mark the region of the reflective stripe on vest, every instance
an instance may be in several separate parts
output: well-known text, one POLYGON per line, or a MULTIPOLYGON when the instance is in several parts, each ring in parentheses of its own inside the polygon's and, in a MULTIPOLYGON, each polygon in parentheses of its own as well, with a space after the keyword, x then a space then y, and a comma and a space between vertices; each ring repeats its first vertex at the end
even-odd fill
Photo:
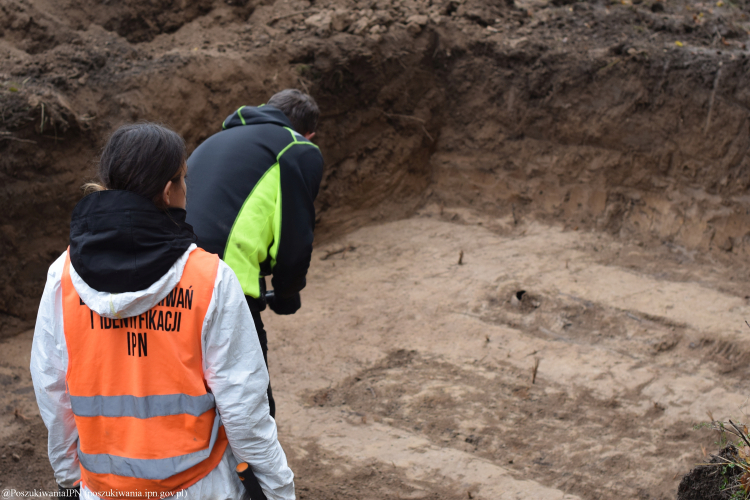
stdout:
POLYGON ((210 443, 207 449, 196 452, 178 456, 161 459, 134 459, 105 454, 87 454, 78 449, 79 462, 87 471, 99 474, 110 474, 133 477, 144 479, 161 480, 167 479, 176 474, 187 470, 197 465, 209 457, 211 451, 215 445, 221 421, 217 413, 211 435, 210 443))
POLYGON ((67 257, 62 278, 64 328, 69 360, 66 381, 79 438, 78 454, 83 482, 91 491, 107 491, 157 493, 162 497, 188 487, 206 475, 217 466, 227 446, 227 438, 216 408, 214 397, 208 390, 203 374, 201 332, 206 313, 211 300, 219 262, 219 257, 198 249, 190 253, 179 283, 169 295, 145 313, 135 317, 114 319, 101 317, 84 305, 72 284, 67 257))
POLYGON ((85 417, 103 416, 108 417, 133 417, 143 419, 161 416, 175 415, 183 413, 198 417, 209 410, 215 408, 214 396, 210 393, 200 396, 190 396, 186 394, 157 395, 143 397, 127 396, 94 396, 90 397, 70 396, 72 410, 75 415, 85 417))

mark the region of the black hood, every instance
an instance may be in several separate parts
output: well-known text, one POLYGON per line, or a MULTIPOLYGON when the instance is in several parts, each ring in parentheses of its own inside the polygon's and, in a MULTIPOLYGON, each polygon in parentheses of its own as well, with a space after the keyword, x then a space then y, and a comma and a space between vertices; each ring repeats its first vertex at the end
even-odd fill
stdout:
POLYGON ((129 191, 110 190, 97 192, 82 199, 73 210, 70 229, 70 256, 72 265, 88 286, 100 292, 120 293, 144 290, 160 279, 196 239, 191 226, 185 222, 186 213, 184 209, 171 208, 166 212, 158 208, 148 199, 129 191))
POLYGON ((274 124, 279 126, 292 128, 291 122, 281 110, 271 106, 263 106, 257 107, 243 106, 226 118, 222 125, 222 129, 227 129, 239 126, 248 125, 274 124))

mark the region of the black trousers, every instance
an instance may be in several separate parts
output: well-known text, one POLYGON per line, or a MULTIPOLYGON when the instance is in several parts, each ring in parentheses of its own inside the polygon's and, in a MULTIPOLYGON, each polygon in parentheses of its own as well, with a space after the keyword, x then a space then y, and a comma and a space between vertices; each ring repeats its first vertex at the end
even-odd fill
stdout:
MULTIPOLYGON (((252 316, 258 336, 264 359, 267 368, 268 370, 267 353, 267 335, 259 311, 255 311, 251 309, 252 316)), ((269 373, 269 385, 267 391, 270 411, 270 415, 275 419, 275 403, 273 398, 270 380, 270 371, 269 373)))

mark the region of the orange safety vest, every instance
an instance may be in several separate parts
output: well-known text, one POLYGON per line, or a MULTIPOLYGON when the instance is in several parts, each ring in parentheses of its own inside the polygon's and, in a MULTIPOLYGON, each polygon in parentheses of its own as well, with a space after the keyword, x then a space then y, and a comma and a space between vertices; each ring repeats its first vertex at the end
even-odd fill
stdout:
POLYGON ((69 254, 62 275, 62 293, 64 330, 68 353, 66 381, 79 438, 78 451, 82 481, 88 489, 102 497, 120 498, 125 495, 156 498, 185 489, 204 477, 218 465, 227 446, 227 438, 215 405, 214 396, 209 392, 203 374, 201 335, 203 323, 212 295, 219 262, 218 256, 197 249, 190 254, 180 281, 169 295, 147 312, 135 317, 116 319, 103 318, 88 308, 79 297, 71 281, 69 254))

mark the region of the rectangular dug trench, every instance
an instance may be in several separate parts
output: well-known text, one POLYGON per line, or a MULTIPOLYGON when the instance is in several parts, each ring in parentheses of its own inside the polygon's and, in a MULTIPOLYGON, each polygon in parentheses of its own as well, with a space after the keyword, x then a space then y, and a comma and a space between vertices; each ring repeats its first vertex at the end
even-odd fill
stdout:
POLYGON ((289 440, 310 439, 342 461, 392 460, 406 475, 435 484, 443 474, 455 481, 448 492, 472 491, 476 498, 495 498, 480 488, 501 483, 500 475, 484 482, 470 476, 471 466, 466 464, 465 477, 454 477, 434 463, 441 452, 503 470, 513 481, 527 481, 524 498, 534 498, 535 488, 544 488, 549 498, 672 498, 681 475, 703 459, 702 447, 710 451, 717 436, 693 426, 707 420, 707 410, 717 418, 744 418, 747 344, 734 329, 711 329, 710 316, 725 324, 739 324, 747 311, 739 297, 721 289, 713 273, 732 269, 695 265, 690 276, 681 275, 679 261, 599 233, 575 231, 531 222, 514 225, 511 218, 495 218, 472 211, 423 211, 415 218, 363 228, 316 249, 301 312, 289 317, 268 316, 271 379, 280 396, 280 433, 289 440), (622 265, 621 255, 634 253, 659 265, 659 273, 622 265))

